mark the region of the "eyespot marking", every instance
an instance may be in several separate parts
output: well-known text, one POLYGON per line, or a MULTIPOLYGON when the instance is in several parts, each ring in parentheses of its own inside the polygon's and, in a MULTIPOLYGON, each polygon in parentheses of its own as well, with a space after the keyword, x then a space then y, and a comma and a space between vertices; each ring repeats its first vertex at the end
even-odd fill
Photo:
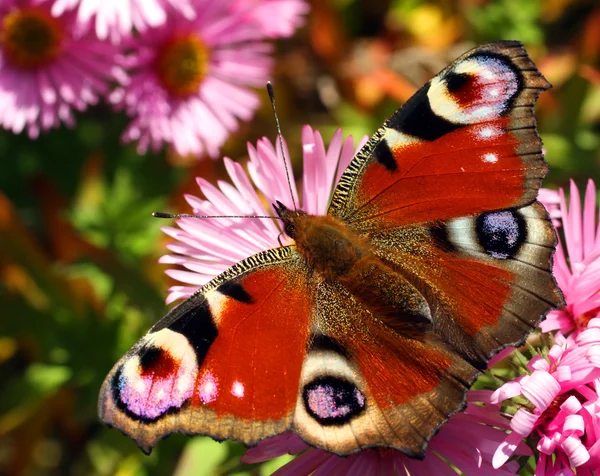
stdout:
POLYGON ((185 336, 167 329, 163 329, 146 337, 146 345, 142 345, 137 353, 128 357, 114 375, 112 382, 113 398, 117 406, 133 419, 148 422, 157 420, 170 411, 180 408, 192 395, 197 372, 197 364, 194 351, 185 336))
POLYGON ((366 407, 366 400, 362 392, 353 384, 346 380, 330 376, 326 377, 318 377, 304 387, 303 396, 306 412, 320 424, 326 426, 343 425, 364 411, 366 407))
POLYGON ((476 233, 479 241, 486 253, 497 259, 506 259, 514 256, 526 238, 526 227, 524 219, 517 211, 511 210, 505 210, 503 211, 487 213, 480 216, 476 219, 476 233))
POLYGON ((428 95, 432 111, 439 116, 456 124, 473 124, 498 118, 508 110, 511 102, 520 89, 522 83, 519 71, 513 65, 509 59, 502 56, 484 52, 470 57, 461 61, 443 75, 432 80, 428 95))

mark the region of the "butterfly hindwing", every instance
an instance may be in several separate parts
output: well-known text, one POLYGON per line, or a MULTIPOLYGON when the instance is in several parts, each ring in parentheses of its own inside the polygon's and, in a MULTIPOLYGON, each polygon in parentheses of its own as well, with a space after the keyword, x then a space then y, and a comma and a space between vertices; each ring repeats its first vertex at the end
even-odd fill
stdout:
POLYGON ((102 419, 135 439, 144 451, 149 452, 159 439, 173 432, 207 434, 217 439, 237 439, 249 445, 284 431, 291 425, 312 312, 311 292, 305 272, 293 247, 286 247, 259 253, 239 263, 216 278, 158 322, 115 366, 106 379, 101 392, 99 412, 102 419))
POLYGON ((396 448, 414 457, 422 457, 428 440, 450 415, 462 407, 465 392, 479 372, 455 353, 431 332, 425 332, 418 338, 404 335, 384 323, 386 319, 354 297, 346 288, 338 284, 324 282, 319 285, 316 298, 317 319, 303 368, 300 390, 293 429, 311 444, 339 454, 348 454, 371 446, 388 446, 396 448))

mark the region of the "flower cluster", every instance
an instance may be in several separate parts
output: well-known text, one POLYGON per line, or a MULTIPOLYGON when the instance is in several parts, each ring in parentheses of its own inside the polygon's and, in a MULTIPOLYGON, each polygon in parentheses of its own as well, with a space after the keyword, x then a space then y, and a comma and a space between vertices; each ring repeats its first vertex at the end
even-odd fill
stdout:
POLYGON ((556 344, 548 352, 547 357, 537 356, 531 359, 526 367, 532 372, 523 375, 496 390, 490 400, 495 403, 521 396, 527 400, 518 408, 510 422, 511 431, 496 451, 493 461, 494 467, 501 467, 513 453, 524 437, 537 436, 529 441, 537 441, 536 448, 539 452, 539 474, 563 474, 571 468, 592 471, 600 468, 600 394, 600 319, 592 319, 585 330, 580 333, 571 342, 563 341, 563 345, 556 344))
POLYGON ((568 340, 574 339, 582 330, 586 329, 591 319, 600 316, 600 218, 597 229, 595 223, 598 213, 596 203, 596 187, 592 179, 587 183, 583 211, 581 207, 580 194, 576 185, 571 181, 569 207, 562 189, 558 192, 558 203, 552 207, 556 212, 555 216, 560 216, 559 230, 563 236, 559 241, 555 255, 553 272, 567 304, 561 309, 551 311, 540 326, 543 332, 557 331, 560 335, 567 336, 568 340))
POLYGON ((94 0, 4 0, 0 6, 0 126, 15 133, 26 131, 31 138, 61 124, 74 125, 74 111, 81 111, 105 97, 117 109, 124 110, 132 120, 123 135, 124 142, 136 141, 140 153, 169 144, 180 154, 207 154, 215 157, 223 143, 237 127, 239 120, 249 121, 260 102, 251 88, 264 85, 272 69, 272 39, 289 36, 302 24, 308 8, 304 0, 248 0, 124 0, 119 2, 94 0))
MULTIPOLYGON (((501 363, 512 350, 508 348, 490 360, 490 366, 514 369, 500 378, 487 376, 487 390, 470 390, 465 411, 454 415, 430 442, 423 462, 414 460, 394 449, 369 449, 345 458, 310 447, 291 432, 266 440, 248 451, 242 460, 247 463, 261 462, 286 454, 299 455, 276 474, 457 474, 515 474, 522 470, 521 463, 532 457, 536 460, 536 475, 596 474, 600 467, 600 318, 596 318, 600 309, 600 229, 596 229, 596 192, 594 183, 589 181, 582 213, 578 188, 572 183, 568 208, 563 191, 541 190, 539 198, 546 207, 561 237, 554 265, 556 279, 564 294, 566 305, 550 313, 540 327, 543 334, 532 357, 519 352, 508 358, 530 359, 523 365, 501 363)), ((233 184, 220 182, 218 188, 199 178, 198 185, 205 198, 186 196, 195 213, 203 215, 275 215, 266 205, 278 200, 290 206, 291 196, 310 214, 325 214, 334 186, 356 151, 351 138, 343 138, 340 130, 335 133, 327 149, 318 131, 305 127, 303 131, 303 169, 301 195, 293 182, 289 188, 284 163, 290 156, 284 143, 285 154, 265 138, 249 148, 248 173, 237 163, 225 158, 225 165, 233 184)), ((168 246, 171 252, 160 261, 177 267, 166 272, 184 285, 171 287, 168 302, 188 297, 209 280, 236 262, 259 251, 278 246, 282 231, 278 221, 266 219, 232 219, 204 220, 181 218, 176 227, 165 227, 163 231, 176 240, 168 246)))

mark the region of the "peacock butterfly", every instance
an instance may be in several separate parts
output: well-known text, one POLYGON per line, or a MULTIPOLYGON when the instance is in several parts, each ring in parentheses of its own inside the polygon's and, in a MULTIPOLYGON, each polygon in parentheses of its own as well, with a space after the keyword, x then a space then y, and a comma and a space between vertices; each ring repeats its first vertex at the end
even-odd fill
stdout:
POLYGON ((401 109, 388 119, 351 162, 336 187, 326 216, 311 216, 277 202, 273 206, 294 244, 261 252, 232 266, 166 315, 114 366, 102 386, 98 408, 101 419, 134 438, 146 453, 163 437, 174 432, 209 435, 216 439, 235 439, 249 445, 291 429, 311 445, 342 455, 373 446, 393 447, 415 458, 423 458, 427 443, 449 416, 463 408, 466 391, 494 354, 507 345, 520 345, 546 312, 562 300, 551 273, 551 260, 556 238, 547 214, 535 196, 547 171, 532 109, 536 97, 549 86, 519 42, 503 41, 483 45, 465 53, 418 91, 401 109))

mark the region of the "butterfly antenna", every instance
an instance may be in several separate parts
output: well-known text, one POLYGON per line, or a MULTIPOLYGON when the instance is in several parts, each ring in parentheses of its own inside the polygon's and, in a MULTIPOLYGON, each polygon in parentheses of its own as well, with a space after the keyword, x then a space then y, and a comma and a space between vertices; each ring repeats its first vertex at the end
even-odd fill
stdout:
POLYGON ((282 153, 286 175, 290 192, 292 202, 295 210, 297 209, 291 182, 290 175, 285 154, 283 140, 279 121, 278 116, 276 110, 273 85, 269 80, 266 85, 274 116, 278 135, 279 142, 282 153))
POLYGON ((156 218, 168 219, 187 218, 255 218, 278 219, 282 219, 277 216, 269 216, 247 215, 237 215, 239 216, 226 215, 219 216, 209 215, 179 214, 174 214, 163 212, 153 212, 152 216, 156 218))

